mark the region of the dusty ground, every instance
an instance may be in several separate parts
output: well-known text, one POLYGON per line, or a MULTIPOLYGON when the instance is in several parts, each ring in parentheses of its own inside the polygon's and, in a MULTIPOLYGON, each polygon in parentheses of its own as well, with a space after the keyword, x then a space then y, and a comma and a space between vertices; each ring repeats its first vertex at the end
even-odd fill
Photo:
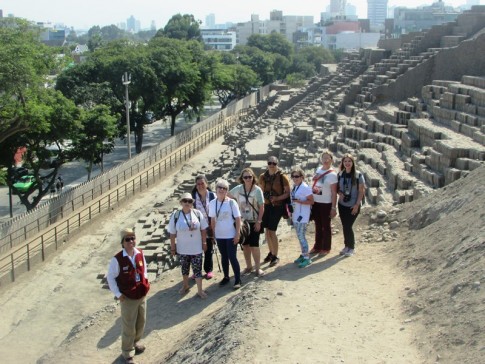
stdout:
MULTIPOLYGON (((338 251, 343 247, 341 233, 335 234, 333 252, 305 269, 298 269, 292 262, 299 254, 295 233, 284 223, 280 224, 281 262, 275 268, 264 267, 267 274, 261 278, 245 276, 242 290, 234 291, 229 287, 219 288, 220 273, 216 271, 216 279, 203 282, 209 296, 206 300, 197 299, 194 288, 183 298, 178 293, 181 277, 179 269, 164 274, 152 284, 148 300, 148 320, 145 340, 147 351, 136 358, 139 363, 261 363, 270 361, 279 363, 485 363, 484 312, 484 291, 479 282, 485 281, 484 262, 484 186, 485 168, 476 177, 470 178, 402 209, 391 209, 388 216, 397 223, 391 240, 382 237, 389 232, 388 223, 375 223, 375 208, 367 207, 359 219, 358 236, 357 254, 350 258, 339 258, 338 251)), ((189 177, 193 168, 187 168, 90 227, 55 257, 1 292, 0 355, 1 363, 120 363, 120 331, 119 308, 109 291, 103 289, 100 277, 106 270, 110 257, 119 250, 118 232, 121 227, 130 226, 156 202, 164 201, 172 192, 178 180, 189 177)), ((192 160, 190 165, 199 165, 221 152, 223 147, 214 144, 192 160)), ((263 256, 268 252, 264 244, 263 256)))

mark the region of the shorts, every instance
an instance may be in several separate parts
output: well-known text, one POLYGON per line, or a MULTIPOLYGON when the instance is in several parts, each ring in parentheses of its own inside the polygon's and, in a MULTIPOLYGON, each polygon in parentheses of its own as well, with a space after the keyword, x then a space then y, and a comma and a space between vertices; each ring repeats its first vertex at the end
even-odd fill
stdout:
POLYGON ((259 247, 259 241, 262 228, 257 233, 254 229, 255 225, 255 222, 249 222, 250 228, 250 234, 243 244, 243 246, 249 245, 251 247, 259 247))
POLYGON ((283 205, 278 205, 264 204, 264 213, 262 221, 262 227, 266 228, 273 231, 276 231, 279 223, 283 215, 284 210, 285 206, 283 205))

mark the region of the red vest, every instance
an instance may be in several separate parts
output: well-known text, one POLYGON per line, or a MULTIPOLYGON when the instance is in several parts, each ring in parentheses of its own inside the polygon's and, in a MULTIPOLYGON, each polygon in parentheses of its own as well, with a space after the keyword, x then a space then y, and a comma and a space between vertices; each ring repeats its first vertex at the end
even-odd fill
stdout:
POLYGON ((145 270, 142 250, 138 249, 140 253, 135 255, 136 270, 131 260, 128 256, 123 256, 123 250, 114 256, 118 262, 120 269, 119 275, 116 279, 117 284, 120 291, 123 294, 127 297, 133 299, 139 299, 145 296, 149 292, 150 285, 144 274, 145 270), (137 283, 136 279, 137 273, 139 276, 139 280, 137 283))

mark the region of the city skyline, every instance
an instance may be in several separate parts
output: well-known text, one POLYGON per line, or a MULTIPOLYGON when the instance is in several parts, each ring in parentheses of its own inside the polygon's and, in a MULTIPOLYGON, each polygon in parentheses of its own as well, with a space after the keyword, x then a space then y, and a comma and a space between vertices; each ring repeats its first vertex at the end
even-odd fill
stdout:
MULTIPOLYGON (((70 0, 3 0, 0 4, 4 17, 12 14, 17 17, 38 22, 50 22, 54 24, 61 24, 78 29, 88 29, 95 25, 104 26, 123 23, 131 16, 140 21, 142 30, 149 28, 152 21, 155 21, 157 28, 164 27, 170 18, 177 13, 186 14, 192 14, 204 24, 206 16, 213 13, 215 17, 216 24, 223 24, 227 22, 246 22, 250 20, 251 14, 258 14, 261 20, 269 19, 269 15, 272 10, 282 10, 284 15, 306 15, 313 16, 316 23, 320 20, 320 13, 325 12, 330 0, 321 1, 309 0, 297 2, 286 0, 271 0, 263 1, 247 0, 243 2, 233 3, 211 0, 202 1, 198 0, 184 0, 162 4, 156 0, 141 0, 136 2, 128 0, 95 0, 74 1, 70 0)), ((420 6, 429 5, 437 1, 427 0, 388 0, 388 7, 405 6, 409 8, 420 6)), ((356 7, 359 18, 367 18, 367 0, 346 0, 356 7)), ((466 4, 467 0, 447 0, 445 4, 457 7, 466 4)))

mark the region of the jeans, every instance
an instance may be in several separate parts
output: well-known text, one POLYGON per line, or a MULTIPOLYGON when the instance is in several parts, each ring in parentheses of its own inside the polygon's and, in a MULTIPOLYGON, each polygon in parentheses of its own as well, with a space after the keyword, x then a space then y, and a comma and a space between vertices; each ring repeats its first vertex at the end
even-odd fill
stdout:
POLYGON ((294 222, 294 225, 296 232, 301 248, 302 256, 306 258, 309 258, 309 246, 307 241, 306 236, 307 223, 304 223, 294 222))
POLYGON ((351 215, 352 207, 346 207, 338 203, 339 214, 342 225, 343 230, 344 240, 345 246, 351 249, 355 249, 355 239, 353 229, 353 225, 356 219, 360 212, 360 208, 356 215, 351 215))
POLYGON ((238 244, 234 244, 234 239, 232 238, 230 239, 216 239, 219 251, 221 255, 221 262, 224 275, 225 278, 229 278, 229 261, 231 265, 234 273, 235 283, 240 283, 240 267, 239 263, 237 259, 237 248, 238 244))

